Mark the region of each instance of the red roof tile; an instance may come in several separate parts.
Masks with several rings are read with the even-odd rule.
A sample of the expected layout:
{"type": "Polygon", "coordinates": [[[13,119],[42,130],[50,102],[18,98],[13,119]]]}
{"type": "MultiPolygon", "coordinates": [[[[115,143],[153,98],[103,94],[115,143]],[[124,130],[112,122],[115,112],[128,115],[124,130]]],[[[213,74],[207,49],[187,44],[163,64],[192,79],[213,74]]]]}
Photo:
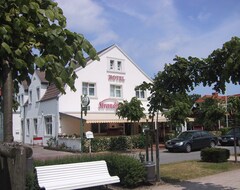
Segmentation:
{"type": "Polygon", "coordinates": [[[40,101],[44,101],[52,99],[58,97],[58,96],[61,92],[59,91],[55,85],[56,84],[51,83],[48,87],[45,94],[44,95],[41,99],[40,101]]]}

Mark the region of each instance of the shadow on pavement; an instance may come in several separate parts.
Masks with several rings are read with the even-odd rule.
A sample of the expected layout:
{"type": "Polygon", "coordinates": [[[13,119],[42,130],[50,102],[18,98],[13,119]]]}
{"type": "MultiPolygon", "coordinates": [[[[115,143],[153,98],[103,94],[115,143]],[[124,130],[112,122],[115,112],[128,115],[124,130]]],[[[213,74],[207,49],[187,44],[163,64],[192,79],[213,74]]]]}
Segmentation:
{"type": "Polygon", "coordinates": [[[203,183],[205,184],[198,182],[184,181],[178,184],[174,184],[177,186],[182,188],[182,190],[236,190],[240,188],[227,187],[227,186],[218,185],[211,183],[203,183]]]}

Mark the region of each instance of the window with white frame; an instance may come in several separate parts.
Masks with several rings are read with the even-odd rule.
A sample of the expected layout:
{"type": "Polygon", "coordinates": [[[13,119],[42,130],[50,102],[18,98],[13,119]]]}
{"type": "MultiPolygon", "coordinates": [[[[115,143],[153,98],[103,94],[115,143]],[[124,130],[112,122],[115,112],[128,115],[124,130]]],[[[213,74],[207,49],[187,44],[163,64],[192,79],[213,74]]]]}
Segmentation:
{"type": "Polygon", "coordinates": [[[36,89],[37,97],[37,101],[41,100],[40,99],[40,88],[38,88],[36,89]]]}
{"type": "Polygon", "coordinates": [[[141,99],[145,99],[146,97],[146,91],[143,90],[139,88],[137,88],[136,90],[135,88],[135,93],[137,98],[141,99]]]}
{"type": "Polygon", "coordinates": [[[32,102],[32,91],[30,89],[29,94],[29,104],[33,103],[32,102]]]}
{"type": "Polygon", "coordinates": [[[123,60],[115,59],[109,59],[108,64],[108,70],[112,72],[123,72],[123,60]]]}
{"type": "Polygon", "coordinates": [[[30,120],[28,118],[26,121],[27,126],[26,135],[29,136],[30,134],[30,120]]]}
{"type": "Polygon", "coordinates": [[[122,71],[122,62],[121,61],[117,61],[117,69],[118,71],[122,71]]]}
{"type": "Polygon", "coordinates": [[[34,126],[34,135],[37,136],[38,132],[38,120],[36,118],[33,120],[34,126]]]}
{"type": "Polygon", "coordinates": [[[96,88],[95,85],[96,87],[95,83],[89,83],[83,82],[82,85],[82,94],[84,95],[93,96],[91,97],[96,96],[96,93],[95,90],[96,92],[95,88],[96,88]]]}
{"type": "Polygon", "coordinates": [[[110,60],[110,62],[109,69],[113,71],[114,69],[115,71],[115,65],[114,60],[110,60]]]}
{"type": "Polygon", "coordinates": [[[111,97],[115,97],[119,98],[122,97],[122,86],[118,85],[110,85],[110,95],[111,97]]]}
{"type": "Polygon", "coordinates": [[[21,105],[21,99],[19,94],[17,97],[17,102],[18,100],[19,105],[21,105]]]}
{"type": "Polygon", "coordinates": [[[25,104],[24,103],[24,96],[25,95],[21,94],[21,105],[25,104]]]}
{"type": "Polygon", "coordinates": [[[52,135],[52,117],[50,116],[45,116],[45,134],[48,135],[52,135]]]}

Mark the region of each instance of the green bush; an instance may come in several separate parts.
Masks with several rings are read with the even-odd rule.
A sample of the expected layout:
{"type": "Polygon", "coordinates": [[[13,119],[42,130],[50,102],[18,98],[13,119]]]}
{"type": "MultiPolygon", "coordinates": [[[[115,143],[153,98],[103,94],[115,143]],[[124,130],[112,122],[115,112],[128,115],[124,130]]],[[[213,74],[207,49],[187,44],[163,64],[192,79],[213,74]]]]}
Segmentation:
{"type": "Polygon", "coordinates": [[[119,176],[120,180],[120,184],[125,187],[136,187],[145,181],[146,172],[144,167],[142,163],[134,158],[132,157],[121,155],[113,155],[113,156],[106,158],[106,160],[108,164],[109,172],[113,174],[111,175],[115,175],[119,176]]]}
{"type": "MultiPolygon", "coordinates": [[[[91,139],[91,148],[92,152],[99,152],[108,151],[109,149],[110,142],[110,138],[108,137],[98,137],[91,139]]],[[[84,152],[88,152],[88,147],[83,146],[86,148],[84,148],[84,152]]],[[[85,142],[84,145],[86,144],[85,142]]],[[[88,141],[87,139],[86,141],[88,141]]]]}
{"type": "Polygon", "coordinates": [[[130,136],[130,137],[132,141],[133,149],[139,148],[140,149],[144,148],[146,143],[146,139],[145,135],[141,134],[139,135],[130,136]]]}
{"type": "MultiPolygon", "coordinates": [[[[60,159],[53,160],[39,161],[34,161],[34,166],[52,165],[57,164],[63,164],[80,162],[84,162],[101,160],[105,160],[107,163],[108,169],[111,176],[117,175],[120,179],[120,184],[125,187],[129,188],[136,187],[145,182],[146,171],[142,163],[138,160],[132,157],[126,155],[112,154],[111,154],[107,153],[109,154],[89,155],[84,155],[80,156],[68,157],[60,159]]],[[[29,175],[27,180],[29,185],[26,188],[26,190],[37,190],[37,183],[36,176],[34,175],[29,175]]]]}
{"type": "Polygon", "coordinates": [[[218,129],[221,131],[221,135],[225,135],[231,128],[229,127],[226,127],[218,129]]]}
{"type": "Polygon", "coordinates": [[[166,133],[164,140],[166,142],[168,140],[175,138],[177,135],[175,133],[171,132],[172,133],[166,133]]]}
{"type": "Polygon", "coordinates": [[[221,162],[225,162],[229,159],[230,155],[230,151],[228,149],[218,148],[205,148],[201,150],[201,160],[205,162],[213,162],[217,163],[221,162]]]}
{"type": "Polygon", "coordinates": [[[111,137],[110,140],[110,145],[109,150],[114,151],[124,151],[128,149],[129,148],[128,143],[127,137],[125,136],[120,136],[116,137],[111,137]]]}
{"type": "MultiPolygon", "coordinates": [[[[124,151],[128,149],[144,148],[145,146],[145,136],[143,135],[135,135],[131,136],[122,136],[106,137],[102,136],[91,139],[91,148],[92,152],[114,151],[124,151]]],[[[84,139],[82,147],[83,148],[83,152],[88,152],[89,150],[89,141],[88,139],[84,139]]]]}

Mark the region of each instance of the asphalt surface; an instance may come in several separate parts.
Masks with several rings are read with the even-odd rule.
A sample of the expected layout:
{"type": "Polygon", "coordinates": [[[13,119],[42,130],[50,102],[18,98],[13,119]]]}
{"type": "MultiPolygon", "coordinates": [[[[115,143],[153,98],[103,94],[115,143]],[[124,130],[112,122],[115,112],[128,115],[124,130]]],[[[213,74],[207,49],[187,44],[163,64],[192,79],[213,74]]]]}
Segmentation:
{"type": "MultiPolygon", "coordinates": [[[[236,169],[238,170],[229,171],[209,176],[194,179],[180,182],[175,182],[171,184],[162,182],[155,183],[148,186],[144,186],[139,188],[135,188],[134,190],[185,190],[240,190],[240,169],[236,169]]],[[[63,157],[76,155],[76,154],[68,152],[54,151],[48,150],[41,147],[35,146],[37,147],[32,147],[33,151],[33,159],[45,160],[48,159],[54,159],[63,157]]],[[[123,188],[119,188],[114,186],[108,186],[108,188],[106,189],[113,190],[120,190],[123,188]]],[[[230,156],[230,161],[234,161],[234,156],[230,156]]],[[[238,157],[238,162],[240,162],[240,157],[238,157]]]]}

